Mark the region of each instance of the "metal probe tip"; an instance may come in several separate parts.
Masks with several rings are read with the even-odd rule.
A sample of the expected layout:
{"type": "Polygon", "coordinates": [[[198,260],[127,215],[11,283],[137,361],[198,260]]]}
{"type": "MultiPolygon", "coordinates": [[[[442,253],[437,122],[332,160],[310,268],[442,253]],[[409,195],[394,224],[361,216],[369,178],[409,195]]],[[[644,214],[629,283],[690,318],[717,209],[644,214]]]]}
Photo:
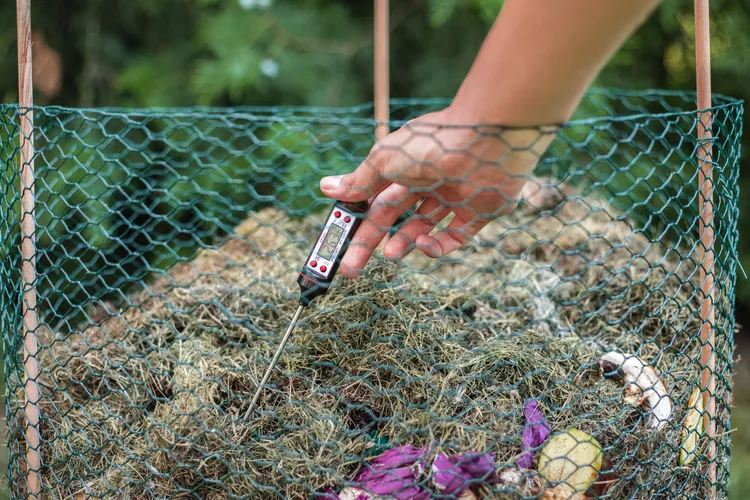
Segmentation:
{"type": "Polygon", "coordinates": [[[284,335],[278,348],[256,391],[249,407],[245,415],[245,421],[249,418],[255,408],[264,386],[268,380],[284,349],[287,342],[291,335],[301,314],[304,309],[304,305],[300,305],[295,314],[288,329],[284,335]]]}

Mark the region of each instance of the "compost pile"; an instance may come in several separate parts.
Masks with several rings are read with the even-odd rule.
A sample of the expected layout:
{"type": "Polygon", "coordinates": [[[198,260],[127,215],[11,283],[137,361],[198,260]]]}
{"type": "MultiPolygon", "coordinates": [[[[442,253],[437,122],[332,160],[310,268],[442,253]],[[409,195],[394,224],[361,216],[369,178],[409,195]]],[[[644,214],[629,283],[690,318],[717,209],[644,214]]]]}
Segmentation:
{"type": "MultiPolygon", "coordinates": [[[[529,194],[516,211],[483,229],[476,242],[437,262],[416,251],[400,264],[387,262],[377,253],[359,280],[339,279],[335,288],[306,311],[251,419],[243,420],[250,400],[297,306],[297,276],[325,214],[296,221],[274,208],[254,214],[224,243],[175,268],[129,300],[120,312],[73,335],[44,340],[42,412],[44,483],[62,497],[79,494],[117,498],[187,497],[306,498],[342,490],[371,458],[397,446],[413,446],[428,454],[491,453],[498,471],[513,467],[521,448],[525,402],[537,401],[553,433],[573,427],[594,437],[603,449],[602,475],[589,493],[655,499],[677,489],[687,496],[699,488],[700,461],[679,467],[680,431],[692,383],[698,378],[699,324],[693,262],[662,245],[652,243],[591,198],[561,197],[556,189],[529,194]],[[645,431],[643,410],[623,400],[623,383],[602,376],[596,361],[610,349],[636,355],[658,371],[674,406],[669,422],[657,431],[645,431]]],[[[530,493],[519,486],[478,481],[469,491],[481,498],[503,498],[530,493]]],[[[432,485],[429,467],[424,473],[423,488],[432,485]]]]}

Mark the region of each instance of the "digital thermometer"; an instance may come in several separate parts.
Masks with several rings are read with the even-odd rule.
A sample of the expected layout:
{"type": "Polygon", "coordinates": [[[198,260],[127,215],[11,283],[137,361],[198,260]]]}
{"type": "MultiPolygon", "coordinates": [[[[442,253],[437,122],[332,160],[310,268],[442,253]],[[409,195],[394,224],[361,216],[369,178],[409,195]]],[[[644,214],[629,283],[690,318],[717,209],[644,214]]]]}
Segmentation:
{"type": "Polygon", "coordinates": [[[341,259],[346,251],[351,240],[362,221],[362,217],[369,207],[367,201],[352,203],[336,201],[330,212],[325,225],[310,253],[305,263],[298,279],[301,293],[300,304],[305,307],[309,305],[311,301],[325,293],[333,280],[340,264],[341,259]]]}
{"type": "Polygon", "coordinates": [[[266,383],[294,329],[304,308],[308,306],[316,298],[325,294],[334,279],[342,258],[361,223],[363,215],[367,212],[369,205],[366,201],[352,203],[348,202],[336,201],[329,214],[325,225],[320,235],[317,239],[305,263],[297,281],[300,287],[300,304],[257,390],[245,415],[245,419],[249,418],[266,383]]]}

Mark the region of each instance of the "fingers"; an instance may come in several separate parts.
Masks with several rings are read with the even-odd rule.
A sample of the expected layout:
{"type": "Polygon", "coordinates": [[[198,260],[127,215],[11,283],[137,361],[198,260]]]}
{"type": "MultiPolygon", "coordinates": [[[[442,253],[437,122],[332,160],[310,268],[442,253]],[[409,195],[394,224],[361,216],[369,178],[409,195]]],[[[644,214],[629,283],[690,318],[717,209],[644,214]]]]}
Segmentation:
{"type": "Polygon", "coordinates": [[[450,210],[442,206],[439,200],[435,198],[427,198],[414,214],[394,236],[388,242],[385,246],[383,252],[386,258],[392,260],[399,260],[405,258],[416,246],[416,242],[419,236],[424,235],[428,235],[440,221],[444,219],[450,212],[450,210]]]}
{"type": "Polygon", "coordinates": [[[436,162],[445,155],[436,140],[425,132],[418,134],[409,127],[405,126],[377,142],[368,156],[355,171],[347,175],[326,177],[321,180],[320,188],[326,196],[344,201],[363,201],[376,195],[392,182],[413,187],[423,187],[435,185],[443,178],[436,162]]]}
{"type": "Polygon", "coordinates": [[[340,268],[342,275],[352,278],[359,275],[377,247],[386,235],[393,224],[401,214],[416,204],[422,195],[415,193],[411,193],[408,187],[395,184],[391,184],[380,193],[372,202],[368,215],[355,234],[342,260],[340,268]]]}
{"type": "Polygon", "coordinates": [[[476,220],[467,222],[457,215],[446,228],[435,236],[421,235],[416,238],[416,246],[428,256],[434,258],[439,258],[447,255],[463,246],[469,239],[477,234],[488,222],[484,220],[476,220]]]}
{"type": "Polygon", "coordinates": [[[384,175],[385,166],[391,162],[392,151],[383,148],[383,140],[375,145],[366,159],[352,173],[345,175],[324,177],[321,181],[320,186],[322,191],[325,195],[338,200],[354,202],[366,200],[375,196],[391,182],[384,175]]]}
{"type": "Polygon", "coordinates": [[[388,184],[388,183],[373,166],[365,162],[358,167],[354,172],[346,175],[324,177],[321,181],[320,186],[322,191],[325,195],[335,199],[343,201],[356,202],[366,200],[376,194],[388,184]]]}

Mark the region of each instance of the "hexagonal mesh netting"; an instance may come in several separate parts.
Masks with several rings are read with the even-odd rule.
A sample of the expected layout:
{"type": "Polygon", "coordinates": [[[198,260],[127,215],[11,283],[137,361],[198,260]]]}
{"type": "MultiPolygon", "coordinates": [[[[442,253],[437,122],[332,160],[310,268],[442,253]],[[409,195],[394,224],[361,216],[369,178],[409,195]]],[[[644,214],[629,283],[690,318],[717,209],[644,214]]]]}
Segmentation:
{"type": "Polygon", "coordinates": [[[409,179],[417,171],[435,185],[390,186],[374,201],[348,252],[375,252],[359,278],[337,277],[329,291],[305,310],[254,411],[245,419],[249,403],[299,302],[297,278],[333,204],[317,190],[322,175],[349,173],[370,154],[375,123],[369,106],[345,109],[295,108],[108,110],[34,108],[36,280],[29,284],[21,278],[20,116],[31,110],[0,106],[2,215],[0,276],[10,454],[9,478],[14,497],[27,497],[33,472],[42,480],[40,497],[111,498],[584,498],[704,498],[711,487],[724,497],[728,477],[730,381],[736,271],[738,174],[742,103],[718,96],[711,111],[711,140],[700,141],[693,93],[590,91],[576,118],[560,126],[521,130],[477,125],[458,132],[407,120],[445,105],[442,101],[393,101],[393,128],[401,127],[401,142],[386,145],[403,159],[397,175],[409,179]],[[24,303],[39,323],[32,333],[37,342],[38,376],[24,379],[24,303]],[[487,201],[485,177],[503,176],[499,194],[518,205],[512,212],[487,201]],[[699,232],[706,185],[711,187],[713,252],[699,232]],[[713,332],[709,384],[700,381],[706,331],[713,332]],[[711,277],[710,314],[701,315],[702,286],[711,277]],[[701,175],[700,148],[710,148],[710,176],[701,175]],[[39,425],[29,425],[25,411],[33,405],[39,410],[39,425]],[[428,257],[435,245],[459,247],[449,254],[428,257]],[[429,144],[430,155],[414,156],[415,143],[429,144]],[[495,162],[482,159],[487,148],[503,152],[495,162]],[[36,304],[23,301],[32,286],[38,293],[36,304]],[[425,236],[450,224],[441,237],[425,236]],[[37,432],[40,446],[26,447],[37,432]],[[25,392],[38,387],[39,401],[25,392]]]}

